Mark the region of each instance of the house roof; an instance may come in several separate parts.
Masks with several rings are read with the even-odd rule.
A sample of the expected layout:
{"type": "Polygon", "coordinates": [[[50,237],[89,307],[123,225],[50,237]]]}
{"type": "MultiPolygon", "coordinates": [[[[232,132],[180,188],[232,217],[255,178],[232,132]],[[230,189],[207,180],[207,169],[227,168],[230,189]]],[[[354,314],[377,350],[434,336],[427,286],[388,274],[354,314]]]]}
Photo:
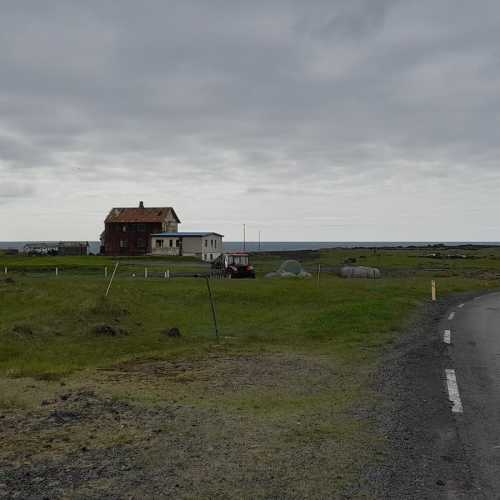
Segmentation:
{"type": "Polygon", "coordinates": [[[162,233],[158,233],[152,234],[152,236],[159,237],[200,237],[212,235],[223,237],[223,235],[215,232],[160,232],[162,233]]]}
{"type": "Polygon", "coordinates": [[[172,207],[147,207],[131,208],[125,207],[127,208],[113,208],[109,213],[105,220],[105,223],[159,223],[164,222],[170,213],[179,224],[180,220],[172,207]]]}

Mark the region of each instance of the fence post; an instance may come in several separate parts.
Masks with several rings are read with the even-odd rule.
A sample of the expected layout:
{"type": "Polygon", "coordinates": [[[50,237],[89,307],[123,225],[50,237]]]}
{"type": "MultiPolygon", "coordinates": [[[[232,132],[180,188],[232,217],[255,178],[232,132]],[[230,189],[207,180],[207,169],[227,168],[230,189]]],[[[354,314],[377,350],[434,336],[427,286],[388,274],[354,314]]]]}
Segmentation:
{"type": "Polygon", "coordinates": [[[55,271],[55,275],[58,276],[58,269],[56,266],[55,271]]]}
{"type": "Polygon", "coordinates": [[[321,265],[322,264],[318,264],[317,277],[317,286],[319,286],[320,282],[321,265]]]}
{"type": "Polygon", "coordinates": [[[166,278],[169,279],[170,279],[170,272],[169,268],[166,272],[166,278]]]}
{"type": "Polygon", "coordinates": [[[115,268],[114,269],[109,283],[106,291],[105,295],[107,298],[110,289],[118,267],[119,263],[120,262],[116,262],[115,268]]]}
{"type": "Polygon", "coordinates": [[[107,265],[104,269],[104,273],[105,279],[107,278],[108,274],[108,270],[107,265]]]}
{"type": "Polygon", "coordinates": [[[4,267],[4,274],[8,274],[8,268],[6,267],[4,267]]]}
{"type": "Polygon", "coordinates": [[[219,339],[219,335],[217,321],[216,312],[212,294],[210,286],[210,281],[208,276],[207,275],[206,280],[206,281],[209,297],[213,319],[215,331],[215,334],[218,342],[219,339]]]}
{"type": "Polygon", "coordinates": [[[148,277],[148,270],[146,267],[145,269],[144,276],[146,280],[148,277]]]}
{"type": "Polygon", "coordinates": [[[432,301],[436,301],[436,284],[435,280],[432,280],[431,283],[431,295],[432,301]]]}

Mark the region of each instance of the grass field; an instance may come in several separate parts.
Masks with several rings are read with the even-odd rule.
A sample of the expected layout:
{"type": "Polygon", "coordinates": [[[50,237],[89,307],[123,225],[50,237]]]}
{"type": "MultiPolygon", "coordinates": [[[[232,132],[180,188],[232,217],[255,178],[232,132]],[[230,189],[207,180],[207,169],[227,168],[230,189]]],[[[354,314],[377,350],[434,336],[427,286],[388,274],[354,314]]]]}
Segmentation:
{"type": "MultiPolygon", "coordinates": [[[[329,275],[323,275],[319,287],[315,280],[295,281],[263,280],[215,280],[211,284],[215,297],[221,340],[216,344],[206,285],[204,279],[146,280],[119,279],[114,283],[109,298],[103,297],[107,282],[103,279],[67,276],[36,278],[17,277],[12,281],[0,281],[1,314],[0,319],[0,374],[11,376],[36,376],[48,378],[66,374],[82,368],[104,366],[131,358],[186,356],[202,355],[214,347],[235,353],[267,350],[327,353],[357,362],[359,357],[366,357],[391,340],[409,312],[429,297],[429,281],[423,278],[348,281],[329,275]],[[104,324],[123,329],[126,333],[114,337],[93,333],[96,326],[104,324]],[[177,326],[183,335],[180,339],[168,339],[163,332],[177,326]]],[[[438,283],[439,293],[458,292],[495,283],[463,278],[442,278],[438,283]]]]}
{"type": "MultiPolygon", "coordinates": [[[[413,311],[430,299],[430,278],[437,278],[438,295],[497,287],[496,271],[500,270],[500,253],[495,249],[463,252],[476,258],[464,259],[433,259],[420,256],[431,250],[403,251],[335,250],[304,254],[304,264],[308,269],[337,267],[350,258],[358,264],[378,265],[387,276],[379,280],[343,280],[326,271],[319,280],[266,280],[261,274],[277,267],[283,258],[271,255],[253,259],[260,273],[257,280],[212,280],[221,339],[215,338],[205,280],[196,278],[160,279],[131,278],[130,272],[152,262],[148,259],[127,260],[107,299],[103,297],[107,282],[98,270],[114,261],[100,257],[76,258],[42,258],[0,257],[0,266],[9,266],[7,278],[0,278],[0,413],[13,421],[0,454],[0,464],[19,464],[2,480],[23,481],[19,471],[49,475],[47,463],[56,468],[85,447],[88,458],[75,460],[71,484],[62,477],[52,478],[64,494],[79,496],[119,493],[121,487],[138,495],[154,496],[152,488],[175,488],[156,472],[162,467],[151,456],[172,461],[171,477],[185,489],[170,494],[183,498],[204,497],[267,497],[275,495],[324,497],[328,492],[349,492],[360,470],[384,456],[384,437],[376,435],[372,416],[378,396],[371,383],[379,361],[404,330],[413,311]],[[116,450],[121,450],[148,478],[141,485],[116,470],[116,450]],[[83,473],[99,463],[109,464],[110,483],[90,479],[83,473]],[[181,329],[181,338],[167,337],[164,332],[173,327],[181,329]],[[52,415],[80,415],[73,420],[51,420],[52,415]],[[114,328],[115,336],[102,334],[102,325],[114,328]],[[56,265],[64,271],[57,277],[49,270],[56,265]],[[122,427],[116,427],[116,415],[120,416],[122,427]],[[218,489],[224,476],[224,494],[218,489]]],[[[156,266],[175,265],[176,261],[154,261],[156,266]]],[[[48,485],[46,492],[57,497],[48,485]]]]}

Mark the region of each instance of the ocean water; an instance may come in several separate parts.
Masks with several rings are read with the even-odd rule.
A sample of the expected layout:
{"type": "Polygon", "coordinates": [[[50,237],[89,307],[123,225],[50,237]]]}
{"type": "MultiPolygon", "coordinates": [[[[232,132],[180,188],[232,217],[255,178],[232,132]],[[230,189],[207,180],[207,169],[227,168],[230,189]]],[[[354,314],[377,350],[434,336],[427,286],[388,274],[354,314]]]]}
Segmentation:
{"type": "Polygon", "coordinates": [[[224,242],[224,249],[227,251],[240,251],[244,249],[251,252],[264,251],[262,252],[278,251],[314,250],[332,248],[366,248],[389,247],[422,247],[432,245],[441,244],[449,246],[453,246],[471,244],[479,245],[496,246],[500,245],[500,242],[333,242],[260,242],[246,242],[244,246],[242,242],[224,242]]]}
{"type": "MultiPolygon", "coordinates": [[[[246,250],[252,252],[288,251],[309,250],[314,250],[326,248],[351,248],[396,247],[424,246],[440,244],[451,246],[471,244],[493,246],[499,246],[500,242],[438,242],[434,241],[424,242],[333,242],[292,242],[288,241],[274,242],[248,242],[244,243],[240,241],[228,241],[224,243],[224,250],[229,252],[246,250]]],[[[25,244],[33,242],[21,241],[12,241],[10,242],[0,242],[0,249],[14,248],[22,251],[25,244]]],[[[95,254],[99,252],[100,244],[98,241],[89,241],[90,248],[90,252],[95,254]]],[[[56,243],[54,242],[46,241],[45,243],[56,243]]]]}

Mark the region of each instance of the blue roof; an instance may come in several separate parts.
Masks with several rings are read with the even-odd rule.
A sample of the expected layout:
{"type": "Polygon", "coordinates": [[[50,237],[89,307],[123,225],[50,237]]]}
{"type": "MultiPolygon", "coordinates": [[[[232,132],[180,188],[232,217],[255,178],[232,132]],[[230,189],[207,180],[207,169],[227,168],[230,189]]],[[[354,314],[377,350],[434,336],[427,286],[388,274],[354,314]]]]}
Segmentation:
{"type": "Polygon", "coordinates": [[[160,232],[162,233],[158,233],[152,234],[152,236],[161,237],[200,237],[212,235],[223,237],[224,236],[220,234],[215,232],[160,232]]]}

